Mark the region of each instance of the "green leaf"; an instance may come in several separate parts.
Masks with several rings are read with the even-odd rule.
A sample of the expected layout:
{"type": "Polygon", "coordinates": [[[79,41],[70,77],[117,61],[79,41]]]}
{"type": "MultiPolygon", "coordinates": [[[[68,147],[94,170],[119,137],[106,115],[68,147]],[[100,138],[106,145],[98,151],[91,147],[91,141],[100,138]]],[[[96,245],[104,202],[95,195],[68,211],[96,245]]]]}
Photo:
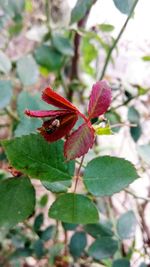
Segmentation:
{"type": "Polygon", "coordinates": [[[137,86],[138,91],[138,95],[141,96],[142,95],[146,95],[149,91],[149,89],[142,86],[137,86]]]}
{"type": "MultiPolygon", "coordinates": [[[[40,127],[42,123],[42,120],[37,118],[33,118],[27,117],[24,113],[25,109],[38,110],[41,108],[40,105],[41,97],[38,95],[31,96],[28,92],[22,91],[19,95],[17,101],[17,110],[20,120],[20,122],[15,130],[15,136],[19,136],[26,135],[37,131],[35,130],[40,127]]],[[[47,105],[45,105],[44,109],[47,109],[47,105]]]]}
{"type": "Polygon", "coordinates": [[[9,16],[5,13],[6,14],[2,14],[4,15],[0,17],[0,30],[4,28],[8,22],[9,20],[9,16]]]}
{"type": "Polygon", "coordinates": [[[27,55],[21,58],[17,61],[17,73],[21,81],[24,86],[29,86],[35,84],[38,80],[39,73],[38,68],[38,67],[32,55],[27,55]]]}
{"type": "Polygon", "coordinates": [[[11,99],[12,95],[12,85],[10,81],[8,80],[0,80],[0,109],[2,109],[6,107],[9,103],[11,99]]]}
{"type": "Polygon", "coordinates": [[[78,0],[75,6],[72,11],[71,16],[71,24],[75,23],[76,22],[77,22],[83,18],[91,7],[93,3],[93,0],[78,0]]]}
{"type": "Polygon", "coordinates": [[[25,0],[25,11],[30,13],[31,12],[33,11],[33,3],[29,0],[25,0]]]}
{"type": "Polygon", "coordinates": [[[62,225],[65,231],[73,231],[77,228],[78,224],[75,224],[62,222],[62,225]]]}
{"type": "Polygon", "coordinates": [[[147,56],[143,56],[142,59],[144,61],[150,61],[150,56],[148,54],[147,56]]]}
{"type": "Polygon", "coordinates": [[[114,30],[114,26],[110,24],[100,24],[99,27],[101,31],[106,32],[110,32],[114,30]]]}
{"type": "Polygon", "coordinates": [[[41,136],[32,134],[28,136],[23,136],[19,138],[18,137],[13,139],[9,140],[2,141],[2,144],[5,149],[6,154],[11,165],[17,169],[30,176],[41,180],[53,182],[56,181],[63,181],[70,180],[74,172],[74,162],[68,162],[67,164],[63,154],[63,141],[61,140],[57,142],[53,143],[49,143],[41,136]]]}
{"type": "Polygon", "coordinates": [[[45,207],[48,201],[48,194],[44,194],[40,199],[39,203],[41,207],[45,207]]]}
{"type": "Polygon", "coordinates": [[[94,259],[99,260],[105,259],[113,256],[116,251],[117,251],[118,247],[118,242],[109,237],[103,237],[98,239],[89,247],[88,252],[89,256],[93,257],[94,259]]]}
{"type": "Polygon", "coordinates": [[[130,261],[127,259],[118,259],[114,261],[113,262],[112,267],[130,267],[130,261]]]}
{"type": "MultiPolygon", "coordinates": [[[[111,126],[121,123],[121,118],[119,114],[115,112],[110,111],[105,114],[106,117],[109,121],[111,126]]],[[[114,132],[118,132],[120,129],[120,127],[116,126],[118,127],[113,127],[112,130],[114,132]]]]}
{"type": "Polygon", "coordinates": [[[30,94],[26,91],[22,91],[19,95],[18,97],[17,104],[17,110],[18,114],[21,119],[25,117],[24,113],[25,109],[37,110],[40,109],[52,109],[52,106],[48,104],[41,100],[41,95],[39,94],[32,95],[30,94]]]}
{"type": "Polygon", "coordinates": [[[66,56],[73,56],[74,52],[73,47],[71,44],[70,40],[68,38],[56,33],[57,34],[54,34],[52,38],[53,38],[53,44],[54,46],[58,51],[59,52],[66,56]]]}
{"type": "Polygon", "coordinates": [[[52,183],[47,181],[43,181],[42,184],[46,189],[54,193],[58,193],[67,192],[69,186],[70,188],[71,184],[71,180],[66,180],[68,181],[61,181],[57,182],[57,181],[52,183]]]}
{"type": "Polygon", "coordinates": [[[70,193],[66,194],[64,194],[57,198],[55,202],[52,205],[49,210],[49,217],[66,222],[71,223],[77,223],[81,224],[94,223],[98,221],[98,212],[95,206],[91,200],[87,197],[82,195],[70,193]]]}
{"type": "Polygon", "coordinates": [[[85,36],[82,40],[82,44],[81,49],[83,57],[82,63],[83,67],[83,68],[88,74],[93,75],[95,74],[95,70],[91,65],[92,62],[97,58],[98,52],[94,45],[91,42],[91,36],[85,36]]]}
{"type": "Polygon", "coordinates": [[[150,164],[150,144],[144,144],[146,145],[141,145],[137,147],[138,152],[143,161],[145,161],[149,166],[150,164]]]}
{"type": "Polygon", "coordinates": [[[25,5],[25,1],[23,0],[17,0],[19,1],[13,0],[8,0],[6,1],[0,0],[0,5],[5,12],[11,17],[13,18],[19,14],[21,14],[23,11],[25,5]]]}
{"type": "Polygon", "coordinates": [[[33,187],[29,179],[25,177],[19,178],[21,177],[17,178],[13,178],[7,179],[0,181],[0,226],[12,226],[18,223],[23,221],[27,218],[33,213],[35,204],[35,192],[33,187]]]}
{"type": "Polygon", "coordinates": [[[49,262],[50,266],[53,266],[55,263],[56,256],[58,256],[62,255],[62,251],[64,250],[64,244],[62,243],[55,243],[57,244],[53,244],[53,246],[51,246],[49,253],[50,253],[50,257],[49,262]]]}
{"type": "Polygon", "coordinates": [[[16,129],[15,130],[15,135],[16,137],[20,137],[24,135],[27,135],[31,133],[37,133],[37,128],[39,128],[41,126],[42,122],[40,119],[32,118],[28,118],[24,116],[24,118],[22,118],[19,124],[18,124],[16,129]]]}
{"type": "Polygon", "coordinates": [[[43,241],[39,239],[40,240],[36,240],[33,244],[34,253],[35,253],[37,258],[39,259],[43,257],[44,256],[46,251],[45,250],[43,241]]]}
{"type": "Polygon", "coordinates": [[[51,225],[48,227],[40,233],[40,239],[44,241],[48,241],[49,239],[53,239],[56,233],[56,227],[53,225],[51,225]]]}
{"type": "Polygon", "coordinates": [[[140,115],[138,111],[133,107],[135,106],[131,106],[130,108],[129,106],[128,113],[128,120],[129,120],[131,124],[135,124],[137,126],[130,127],[130,132],[132,137],[135,142],[138,141],[138,140],[140,137],[142,133],[142,129],[140,125],[140,115]]]}
{"type": "Polygon", "coordinates": [[[96,238],[104,237],[108,237],[113,236],[113,234],[112,230],[105,225],[106,224],[99,223],[97,224],[88,224],[84,226],[85,231],[93,237],[96,238]]]}
{"type": "Polygon", "coordinates": [[[40,74],[44,77],[47,78],[49,74],[49,71],[46,67],[40,66],[39,67],[40,74]]]}
{"type": "Polygon", "coordinates": [[[118,10],[124,14],[130,15],[129,14],[130,12],[135,1],[136,0],[122,0],[124,1],[120,0],[113,0],[113,1],[115,5],[118,9],[118,10]]]}
{"type": "Polygon", "coordinates": [[[130,108],[129,106],[128,113],[128,120],[131,122],[129,123],[133,123],[138,124],[140,119],[140,115],[138,111],[136,111],[138,110],[133,107],[135,106],[131,106],[130,108]]]}
{"type": "Polygon", "coordinates": [[[8,74],[11,69],[11,62],[7,55],[3,52],[0,50],[0,72],[5,73],[3,74],[8,74]]]}
{"type": "Polygon", "coordinates": [[[97,135],[111,135],[112,133],[111,129],[109,124],[104,127],[102,127],[98,125],[94,126],[95,131],[97,135]]]}
{"type": "Polygon", "coordinates": [[[135,232],[136,228],[137,222],[136,218],[133,212],[134,211],[128,211],[119,218],[117,224],[117,231],[119,236],[122,240],[125,239],[129,239],[133,237],[134,237],[135,232]]]}
{"type": "Polygon", "coordinates": [[[142,129],[139,123],[136,127],[130,127],[130,132],[132,137],[135,142],[137,142],[140,137],[142,134],[142,129]]]}
{"type": "MultiPolygon", "coordinates": [[[[0,170],[0,180],[4,179],[8,177],[8,173],[3,170],[0,170]]],[[[1,153],[0,155],[0,160],[4,160],[6,158],[1,158],[1,153]]]]}
{"type": "MultiPolygon", "coordinates": [[[[27,257],[32,256],[32,251],[33,253],[32,249],[31,249],[27,247],[23,248],[18,248],[12,253],[10,257],[11,261],[16,260],[17,258],[17,260],[22,257],[26,258],[27,257]]],[[[20,267],[20,265],[15,264],[15,267],[20,267]]],[[[16,261],[15,262],[16,264],[16,261]]]]}
{"type": "Polygon", "coordinates": [[[19,35],[23,27],[23,23],[21,22],[17,22],[19,23],[14,23],[14,24],[10,26],[8,30],[10,37],[11,38],[15,36],[19,35]]]}
{"type": "Polygon", "coordinates": [[[34,231],[37,233],[40,229],[44,221],[44,218],[43,213],[41,213],[37,215],[34,222],[33,227],[34,231]]]}
{"type": "Polygon", "coordinates": [[[49,46],[43,45],[36,49],[34,55],[36,60],[38,64],[46,68],[50,71],[60,70],[59,69],[61,68],[63,61],[63,57],[58,51],[51,47],[49,46]]]}
{"type": "Polygon", "coordinates": [[[85,169],[84,176],[84,183],[87,188],[89,192],[96,196],[101,196],[112,195],[120,191],[126,187],[136,179],[138,178],[138,175],[133,165],[128,161],[124,159],[115,157],[107,156],[103,156],[94,159],[88,163],[85,169]]]}
{"type": "Polygon", "coordinates": [[[147,266],[144,262],[142,263],[141,263],[139,267],[147,267],[147,266]]]}
{"type": "Polygon", "coordinates": [[[75,259],[80,257],[84,251],[85,248],[87,244],[86,235],[84,232],[76,232],[71,238],[69,246],[69,249],[71,254],[75,259]]]}

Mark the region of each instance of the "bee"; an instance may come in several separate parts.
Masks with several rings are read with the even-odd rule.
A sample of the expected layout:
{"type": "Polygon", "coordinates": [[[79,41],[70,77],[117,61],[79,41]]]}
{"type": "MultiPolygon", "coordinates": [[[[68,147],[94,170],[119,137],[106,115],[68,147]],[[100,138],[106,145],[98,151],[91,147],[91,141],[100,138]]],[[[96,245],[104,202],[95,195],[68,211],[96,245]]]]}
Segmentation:
{"type": "Polygon", "coordinates": [[[57,119],[56,119],[50,124],[52,125],[50,125],[45,129],[46,133],[50,134],[56,131],[56,129],[60,127],[60,121],[57,119]]]}

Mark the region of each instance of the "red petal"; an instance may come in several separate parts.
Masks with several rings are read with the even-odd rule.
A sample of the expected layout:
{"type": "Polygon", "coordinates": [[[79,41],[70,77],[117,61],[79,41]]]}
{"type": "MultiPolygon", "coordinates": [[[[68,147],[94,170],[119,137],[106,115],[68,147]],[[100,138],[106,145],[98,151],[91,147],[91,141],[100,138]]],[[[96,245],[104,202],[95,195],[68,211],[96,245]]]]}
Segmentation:
{"type": "Polygon", "coordinates": [[[74,159],[78,157],[80,157],[88,152],[89,149],[93,146],[94,140],[94,132],[93,128],[88,125],[86,124],[88,123],[84,123],[75,131],[70,135],[65,143],[64,147],[64,151],[65,157],[69,160],[74,159]]]}
{"type": "Polygon", "coordinates": [[[58,140],[59,139],[60,139],[69,133],[75,124],[78,118],[78,116],[74,113],[67,113],[69,114],[64,114],[55,118],[44,122],[41,128],[39,128],[40,133],[42,134],[45,139],[49,142],[53,142],[58,140]],[[60,124],[61,125],[57,128],[53,128],[54,131],[52,132],[48,132],[50,128],[48,127],[51,127],[52,123],[56,118],[59,120],[60,124]]]}
{"type": "Polygon", "coordinates": [[[25,110],[25,114],[31,117],[40,117],[38,118],[47,117],[54,117],[59,116],[61,115],[70,113],[70,111],[64,110],[40,110],[42,111],[38,110],[33,111],[35,110],[25,110]]]}
{"type": "Polygon", "coordinates": [[[72,111],[76,111],[78,112],[77,108],[70,102],[66,99],[61,96],[55,92],[50,88],[46,88],[43,92],[42,97],[42,99],[48,103],[49,104],[51,104],[59,108],[68,109],[72,111]]]}
{"type": "Polygon", "coordinates": [[[98,82],[93,85],[91,94],[90,99],[88,112],[90,119],[93,118],[97,117],[105,113],[110,105],[111,101],[111,89],[106,82],[102,80],[98,82]]]}

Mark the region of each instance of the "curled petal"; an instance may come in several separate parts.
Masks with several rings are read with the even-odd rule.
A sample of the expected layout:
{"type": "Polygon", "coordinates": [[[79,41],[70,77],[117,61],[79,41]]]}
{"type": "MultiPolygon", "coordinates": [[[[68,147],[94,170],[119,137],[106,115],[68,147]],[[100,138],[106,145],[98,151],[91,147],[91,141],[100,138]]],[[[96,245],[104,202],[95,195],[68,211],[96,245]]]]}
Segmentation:
{"type": "Polygon", "coordinates": [[[70,113],[70,111],[64,110],[40,110],[42,111],[38,110],[33,111],[35,110],[25,110],[25,114],[31,117],[37,117],[41,118],[46,117],[55,117],[70,113]]]}
{"type": "Polygon", "coordinates": [[[78,116],[74,113],[67,113],[52,119],[48,120],[44,122],[41,128],[38,128],[38,129],[43,137],[49,142],[53,142],[56,141],[61,138],[67,135],[71,130],[75,124],[78,118],[78,116]]]}
{"type": "Polygon", "coordinates": [[[64,153],[65,157],[69,160],[74,159],[78,157],[80,157],[87,153],[90,148],[92,148],[94,141],[95,137],[94,136],[94,131],[91,125],[86,123],[84,123],[75,131],[69,136],[65,143],[64,148],[64,153]]]}
{"type": "Polygon", "coordinates": [[[89,105],[88,112],[90,120],[92,118],[93,118],[97,117],[105,113],[110,105],[111,101],[111,89],[108,85],[104,80],[103,80],[94,84],[92,88],[92,92],[91,92],[89,105]]]}
{"type": "Polygon", "coordinates": [[[46,88],[43,92],[42,97],[43,100],[47,102],[47,103],[55,106],[59,108],[68,109],[72,111],[78,112],[77,108],[70,102],[69,101],[58,94],[50,88],[46,88]]]}

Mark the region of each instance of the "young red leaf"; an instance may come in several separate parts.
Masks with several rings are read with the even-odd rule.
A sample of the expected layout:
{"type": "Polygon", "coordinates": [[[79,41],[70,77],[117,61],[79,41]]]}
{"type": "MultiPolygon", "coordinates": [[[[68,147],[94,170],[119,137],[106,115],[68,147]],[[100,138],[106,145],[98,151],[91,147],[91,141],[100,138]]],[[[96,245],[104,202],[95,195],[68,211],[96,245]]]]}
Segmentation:
{"type": "Polygon", "coordinates": [[[40,118],[49,117],[55,117],[53,118],[66,114],[71,113],[70,111],[64,110],[25,110],[25,114],[31,117],[36,117],[40,118]]]}
{"type": "Polygon", "coordinates": [[[89,149],[93,146],[94,140],[94,131],[91,125],[84,123],[78,129],[72,133],[66,141],[64,147],[64,153],[65,157],[69,160],[74,159],[78,157],[80,157],[88,152],[89,149]]]}
{"type": "Polygon", "coordinates": [[[42,95],[42,99],[49,104],[53,105],[59,108],[67,109],[75,112],[78,112],[77,108],[69,101],[63,97],[58,94],[50,88],[46,88],[43,92],[42,95]]]}
{"type": "Polygon", "coordinates": [[[91,92],[89,105],[88,112],[90,120],[92,118],[93,118],[97,117],[105,113],[107,110],[111,102],[111,89],[106,82],[102,80],[94,84],[92,88],[92,92],[91,92]]]}
{"type": "Polygon", "coordinates": [[[38,128],[38,129],[43,136],[48,142],[52,142],[56,141],[61,138],[68,134],[70,134],[69,133],[75,124],[78,118],[78,117],[75,113],[71,112],[62,115],[55,118],[50,119],[44,122],[41,128],[38,128]]]}

